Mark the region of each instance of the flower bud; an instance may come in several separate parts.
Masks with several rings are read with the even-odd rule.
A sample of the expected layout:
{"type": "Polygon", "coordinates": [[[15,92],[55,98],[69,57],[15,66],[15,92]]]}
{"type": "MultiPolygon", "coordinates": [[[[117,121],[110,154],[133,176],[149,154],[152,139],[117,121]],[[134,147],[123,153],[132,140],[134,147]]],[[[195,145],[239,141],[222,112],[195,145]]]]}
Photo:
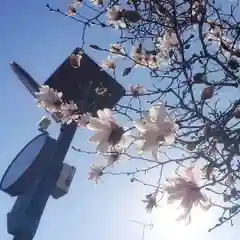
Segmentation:
{"type": "Polygon", "coordinates": [[[71,54],[73,55],[69,56],[70,65],[74,68],[79,68],[80,66],[80,64],[82,57],[80,54],[71,54]]]}
{"type": "Polygon", "coordinates": [[[213,97],[214,90],[214,86],[210,86],[205,88],[204,89],[202,93],[202,97],[204,100],[209,99],[213,97]]]}

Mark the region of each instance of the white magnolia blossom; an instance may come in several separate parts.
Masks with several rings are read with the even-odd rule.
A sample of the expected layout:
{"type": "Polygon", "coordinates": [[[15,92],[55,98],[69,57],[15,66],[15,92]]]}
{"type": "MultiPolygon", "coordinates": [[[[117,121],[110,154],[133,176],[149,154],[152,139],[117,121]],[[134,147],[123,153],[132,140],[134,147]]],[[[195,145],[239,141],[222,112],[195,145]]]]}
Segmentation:
{"type": "Polygon", "coordinates": [[[133,85],[131,84],[129,87],[129,92],[135,97],[137,97],[145,93],[146,89],[144,88],[145,87],[139,84],[133,85]]]}
{"type": "Polygon", "coordinates": [[[191,218],[191,211],[194,206],[200,206],[204,211],[208,210],[211,206],[210,200],[201,192],[201,188],[198,185],[198,180],[196,174],[193,167],[186,169],[185,176],[179,176],[168,181],[170,184],[164,188],[164,191],[168,194],[167,199],[169,204],[173,203],[176,201],[180,201],[180,206],[183,210],[183,213],[179,216],[177,220],[186,220],[188,225],[189,222],[190,224],[191,218]]]}
{"type": "Polygon", "coordinates": [[[87,114],[80,114],[77,105],[72,102],[71,103],[67,103],[61,104],[60,110],[61,116],[61,121],[64,123],[69,124],[73,122],[76,122],[80,128],[81,127],[83,126],[85,127],[89,121],[90,117],[90,115],[86,113],[87,114]]]}
{"type": "Polygon", "coordinates": [[[206,40],[210,40],[213,41],[219,45],[220,45],[220,42],[222,38],[222,31],[220,27],[221,26],[215,25],[214,26],[214,22],[213,24],[209,31],[206,33],[205,38],[206,40]]]}
{"type": "Polygon", "coordinates": [[[123,128],[117,125],[116,121],[114,118],[110,109],[105,109],[101,110],[97,111],[98,118],[96,117],[91,117],[86,127],[90,130],[97,132],[91,137],[90,137],[89,141],[93,143],[97,143],[97,149],[98,151],[103,153],[108,152],[110,148],[114,146],[118,146],[124,149],[128,148],[130,144],[132,139],[128,130],[126,133],[123,128]]]}
{"type": "Polygon", "coordinates": [[[124,48],[120,46],[122,45],[119,44],[111,44],[109,50],[109,51],[113,57],[124,57],[126,54],[126,52],[124,48]]]}
{"type": "Polygon", "coordinates": [[[171,121],[166,118],[165,107],[163,104],[159,104],[150,108],[149,113],[144,113],[145,123],[141,121],[139,121],[135,122],[135,126],[140,133],[140,136],[136,138],[136,143],[138,147],[139,147],[141,151],[151,151],[154,158],[157,159],[157,154],[160,142],[164,143],[165,142],[168,144],[173,144],[175,140],[175,133],[178,129],[178,125],[174,122],[176,121],[171,121]]]}
{"type": "Polygon", "coordinates": [[[116,69],[116,64],[109,56],[108,59],[107,59],[103,61],[101,66],[102,66],[103,69],[109,69],[113,71],[116,69]]]}
{"type": "Polygon", "coordinates": [[[88,180],[94,180],[97,184],[100,179],[101,181],[101,177],[103,174],[104,167],[96,164],[92,164],[94,165],[91,165],[88,177],[88,180]]]}
{"type": "Polygon", "coordinates": [[[157,207],[156,196],[156,194],[148,194],[147,196],[146,194],[146,199],[142,200],[142,202],[146,203],[146,207],[145,208],[147,212],[151,213],[153,208],[156,207],[157,207]]]}
{"type": "Polygon", "coordinates": [[[192,14],[196,19],[196,20],[200,21],[202,17],[202,12],[201,10],[204,5],[204,1],[200,0],[195,0],[192,5],[192,14]]]}
{"type": "Polygon", "coordinates": [[[146,51],[145,49],[141,47],[141,48],[134,46],[133,45],[131,52],[131,58],[133,59],[135,66],[133,67],[143,67],[143,68],[147,67],[153,69],[157,69],[163,66],[168,64],[168,59],[165,55],[164,56],[160,50],[158,53],[154,53],[150,51],[146,51]]]}
{"type": "Polygon", "coordinates": [[[39,106],[45,109],[51,113],[59,110],[62,103],[62,94],[61,92],[59,93],[55,90],[46,85],[42,85],[39,89],[39,92],[35,92],[36,101],[39,103],[39,106]]]}
{"type": "Polygon", "coordinates": [[[137,66],[142,63],[143,57],[145,53],[145,50],[144,49],[139,47],[133,46],[131,52],[131,58],[132,58],[136,65],[137,66]]]}
{"type": "Polygon", "coordinates": [[[157,39],[157,42],[156,47],[161,51],[164,53],[177,46],[178,45],[178,41],[176,33],[172,32],[166,31],[163,36],[161,39],[161,37],[157,39]]]}
{"type": "Polygon", "coordinates": [[[122,28],[120,29],[126,28],[126,24],[123,19],[122,16],[122,10],[119,5],[116,5],[110,8],[108,8],[107,15],[109,25],[113,25],[116,28],[122,28]]]}

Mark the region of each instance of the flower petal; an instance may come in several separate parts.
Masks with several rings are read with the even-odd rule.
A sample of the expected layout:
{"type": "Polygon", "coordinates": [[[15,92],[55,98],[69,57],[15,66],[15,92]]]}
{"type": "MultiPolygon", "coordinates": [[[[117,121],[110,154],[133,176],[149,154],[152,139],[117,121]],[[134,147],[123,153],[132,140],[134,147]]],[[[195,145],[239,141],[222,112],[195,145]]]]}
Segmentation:
{"type": "Polygon", "coordinates": [[[136,145],[138,149],[142,149],[146,140],[142,139],[138,139],[133,142],[136,144],[136,145]]]}
{"type": "Polygon", "coordinates": [[[100,119],[93,117],[91,118],[90,118],[89,122],[86,127],[90,130],[94,131],[103,130],[101,131],[106,131],[108,128],[108,126],[102,123],[102,121],[100,119]]]}
{"type": "Polygon", "coordinates": [[[159,105],[154,106],[149,109],[149,114],[153,121],[160,123],[158,124],[162,124],[164,123],[165,115],[165,106],[163,104],[159,104],[159,105]]]}
{"type": "Polygon", "coordinates": [[[156,160],[158,159],[158,145],[156,145],[152,147],[152,155],[155,161],[156,160]]]}
{"type": "Polygon", "coordinates": [[[106,134],[104,131],[100,131],[98,132],[89,138],[89,141],[95,143],[100,142],[104,139],[102,138],[105,138],[106,134]]]}
{"type": "Polygon", "coordinates": [[[192,182],[195,182],[194,171],[194,167],[190,167],[185,170],[185,174],[188,180],[192,182]]]}
{"type": "Polygon", "coordinates": [[[142,123],[141,121],[138,121],[134,123],[135,126],[138,130],[139,131],[143,133],[147,131],[148,127],[147,124],[142,123]]]}
{"type": "Polygon", "coordinates": [[[174,143],[175,139],[175,134],[171,132],[170,134],[164,136],[164,138],[166,142],[166,143],[170,145],[174,143]]]}
{"type": "Polygon", "coordinates": [[[183,196],[182,195],[180,192],[176,192],[176,193],[171,194],[168,196],[167,203],[170,204],[174,203],[176,201],[181,200],[183,196]]]}
{"type": "Polygon", "coordinates": [[[97,146],[97,150],[101,153],[103,153],[107,152],[109,147],[109,143],[107,141],[106,142],[104,138],[97,146]]]}
{"type": "Polygon", "coordinates": [[[143,112],[142,114],[144,118],[147,123],[151,123],[152,122],[150,117],[149,112],[143,112]]]}
{"type": "Polygon", "coordinates": [[[108,119],[114,119],[113,115],[110,109],[105,108],[104,110],[103,108],[103,111],[105,115],[108,119]]]}
{"type": "Polygon", "coordinates": [[[124,134],[121,139],[119,143],[118,144],[119,146],[125,149],[129,147],[132,141],[132,137],[130,135],[124,134]]]}

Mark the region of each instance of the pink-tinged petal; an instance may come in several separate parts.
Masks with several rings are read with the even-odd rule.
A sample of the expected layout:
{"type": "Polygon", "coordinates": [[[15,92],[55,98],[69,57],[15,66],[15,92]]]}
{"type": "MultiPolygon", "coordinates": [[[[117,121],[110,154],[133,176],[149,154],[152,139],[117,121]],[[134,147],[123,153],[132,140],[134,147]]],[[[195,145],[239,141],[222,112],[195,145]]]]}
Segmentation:
{"type": "Polygon", "coordinates": [[[199,200],[204,203],[209,203],[210,201],[208,197],[204,194],[200,192],[199,200]]]}
{"type": "Polygon", "coordinates": [[[188,180],[192,182],[195,182],[194,171],[194,167],[190,167],[185,170],[185,175],[188,180]]]}
{"type": "Polygon", "coordinates": [[[179,125],[175,123],[174,122],[172,129],[172,130],[176,132],[178,129],[179,131],[179,125]]]}
{"type": "Polygon", "coordinates": [[[144,151],[156,151],[156,149],[158,146],[158,145],[155,140],[151,139],[146,139],[146,141],[145,141],[143,146],[142,149],[144,151]]]}
{"type": "Polygon", "coordinates": [[[98,109],[97,114],[99,118],[104,124],[108,124],[109,123],[109,119],[108,118],[103,110],[99,110],[98,109]]]}
{"type": "Polygon", "coordinates": [[[166,186],[164,189],[164,191],[168,193],[168,194],[172,194],[176,192],[176,187],[174,186],[166,186]]]}
{"type": "Polygon", "coordinates": [[[175,134],[171,132],[172,133],[168,133],[170,134],[164,136],[164,138],[167,144],[172,145],[174,143],[175,139],[175,134]]]}
{"type": "Polygon", "coordinates": [[[188,183],[184,178],[178,177],[174,179],[174,183],[177,188],[184,188],[189,185],[188,184],[188,183]]]}
{"type": "Polygon", "coordinates": [[[119,143],[118,144],[119,146],[125,149],[129,147],[132,141],[132,137],[128,135],[123,135],[119,143]]]}
{"type": "Polygon", "coordinates": [[[177,221],[181,221],[187,218],[186,217],[186,216],[182,214],[175,220],[177,221]]]}
{"type": "Polygon", "coordinates": [[[181,207],[188,209],[190,209],[191,210],[193,203],[191,195],[185,195],[182,200],[180,206],[181,204],[181,207]]]}
{"type": "Polygon", "coordinates": [[[173,202],[178,201],[182,199],[183,198],[182,194],[178,193],[172,193],[174,194],[170,194],[167,199],[167,203],[170,204],[175,203],[173,202]]]}
{"type": "Polygon", "coordinates": [[[103,139],[97,146],[97,150],[101,153],[103,153],[107,152],[109,147],[109,143],[103,139]]]}
{"type": "Polygon", "coordinates": [[[148,128],[147,124],[142,123],[142,122],[139,121],[134,123],[135,126],[138,130],[139,131],[143,133],[146,132],[148,128]]]}
{"type": "Polygon", "coordinates": [[[108,128],[108,126],[104,124],[100,121],[100,119],[93,117],[89,120],[89,124],[88,122],[87,127],[89,130],[96,131],[100,131],[98,130],[106,131],[108,128]]]}
{"type": "Polygon", "coordinates": [[[163,129],[164,127],[164,132],[167,134],[173,132],[177,131],[176,130],[176,126],[179,126],[174,123],[176,122],[166,121],[165,120],[164,124],[162,124],[163,129]]]}
{"type": "Polygon", "coordinates": [[[186,226],[190,224],[192,219],[191,215],[189,213],[186,217],[186,226]]]}
{"type": "Polygon", "coordinates": [[[149,112],[143,112],[142,114],[144,118],[147,123],[151,123],[152,122],[150,116],[149,117],[149,112]]]}
{"type": "Polygon", "coordinates": [[[159,105],[154,106],[149,109],[149,114],[153,121],[154,121],[161,125],[162,124],[164,123],[165,115],[165,106],[163,104],[159,104],[159,105]]]}
{"type": "Polygon", "coordinates": [[[157,160],[158,158],[158,145],[156,145],[152,147],[152,155],[154,160],[157,160]]]}
{"type": "Polygon", "coordinates": [[[146,140],[142,139],[138,139],[133,142],[136,144],[136,145],[138,149],[142,149],[144,145],[146,140]]]}
{"type": "Polygon", "coordinates": [[[202,210],[204,211],[208,211],[212,206],[211,202],[205,203],[204,203],[200,201],[199,200],[199,205],[202,210]]]}
{"type": "Polygon", "coordinates": [[[115,120],[112,113],[110,109],[105,108],[104,110],[103,108],[103,111],[105,115],[108,119],[115,120]]]}
{"type": "Polygon", "coordinates": [[[102,131],[100,131],[98,132],[89,138],[89,142],[98,143],[96,142],[101,142],[105,137],[106,133],[102,131]]]}

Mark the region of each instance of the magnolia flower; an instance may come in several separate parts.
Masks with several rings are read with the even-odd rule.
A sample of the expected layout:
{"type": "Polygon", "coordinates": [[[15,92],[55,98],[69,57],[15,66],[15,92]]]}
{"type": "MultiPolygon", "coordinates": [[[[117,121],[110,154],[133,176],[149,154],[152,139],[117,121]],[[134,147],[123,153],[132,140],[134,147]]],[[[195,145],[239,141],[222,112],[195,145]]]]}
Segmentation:
{"type": "Polygon", "coordinates": [[[178,41],[176,33],[172,32],[166,31],[162,38],[161,37],[157,39],[156,47],[163,52],[166,51],[167,51],[177,46],[175,45],[178,45],[178,41]]]}
{"type": "Polygon", "coordinates": [[[198,186],[196,174],[193,167],[186,169],[185,175],[184,177],[180,176],[167,181],[171,184],[164,188],[164,190],[168,195],[167,199],[170,204],[176,201],[180,201],[180,206],[183,210],[183,213],[179,216],[177,220],[186,220],[189,224],[191,220],[191,216],[190,214],[193,207],[194,206],[200,206],[204,211],[208,210],[211,206],[209,199],[201,192],[201,188],[198,186]]]}
{"type": "Polygon", "coordinates": [[[133,46],[131,52],[131,57],[135,63],[135,67],[142,66],[142,64],[143,58],[145,54],[145,50],[141,47],[139,47],[133,46]]]}
{"type": "Polygon", "coordinates": [[[42,85],[39,89],[39,92],[35,92],[36,101],[39,103],[40,107],[44,108],[45,109],[51,113],[51,112],[58,111],[62,103],[62,94],[61,92],[59,93],[53,89],[46,85],[42,85]]]}
{"type": "Polygon", "coordinates": [[[92,164],[94,165],[91,165],[90,170],[88,177],[88,180],[95,180],[95,181],[97,184],[100,179],[101,181],[101,177],[103,174],[104,167],[96,164],[92,164]]]}
{"type": "Polygon", "coordinates": [[[145,88],[141,85],[139,84],[133,85],[131,84],[129,88],[129,90],[134,97],[137,97],[141,95],[145,92],[145,88]]]}
{"type": "Polygon", "coordinates": [[[168,60],[169,60],[168,56],[166,56],[161,52],[160,52],[156,54],[149,54],[148,56],[143,58],[143,64],[152,69],[157,69],[161,67],[166,66],[168,64],[168,60]],[[148,60],[144,62],[145,59],[146,59],[148,60]]]}
{"type": "Polygon", "coordinates": [[[193,18],[194,16],[196,20],[200,21],[202,17],[202,15],[201,8],[202,8],[204,3],[202,2],[204,1],[198,0],[197,0],[193,2],[192,7],[192,12],[193,18]]]}
{"type": "Polygon", "coordinates": [[[163,104],[159,104],[150,108],[149,113],[144,113],[145,123],[141,122],[142,121],[135,122],[135,127],[137,128],[141,135],[140,136],[136,138],[136,143],[141,150],[142,151],[151,151],[153,155],[154,158],[157,159],[157,155],[159,144],[159,142],[165,142],[172,145],[175,140],[175,133],[177,129],[178,131],[178,125],[173,121],[167,120],[165,116],[165,107],[163,104]]]}
{"type": "Polygon", "coordinates": [[[108,20],[109,24],[109,25],[113,25],[116,28],[126,28],[126,24],[123,19],[122,16],[122,9],[121,11],[120,6],[116,5],[110,8],[108,8],[107,15],[108,20]]]}
{"type": "Polygon", "coordinates": [[[124,149],[128,148],[131,142],[131,136],[129,135],[129,131],[125,132],[124,131],[123,127],[118,126],[114,118],[110,109],[105,109],[101,110],[97,110],[98,119],[97,117],[91,117],[86,127],[90,130],[94,131],[97,133],[91,137],[90,137],[89,141],[95,143],[97,143],[97,150],[102,153],[106,152],[111,148],[109,147],[119,146],[123,148],[124,149]]]}
{"type": "Polygon", "coordinates": [[[153,207],[157,207],[156,196],[156,194],[148,194],[147,196],[146,194],[146,199],[142,200],[142,202],[146,203],[146,207],[145,208],[148,213],[152,213],[151,212],[153,208],[153,207]]]}
{"type": "Polygon", "coordinates": [[[109,58],[103,61],[102,63],[102,67],[105,69],[109,69],[114,71],[116,69],[116,65],[114,61],[109,57],[109,58]]]}
{"type": "Polygon", "coordinates": [[[80,118],[80,116],[78,112],[78,108],[77,105],[72,102],[70,103],[66,103],[62,104],[60,108],[60,113],[61,111],[62,115],[61,121],[65,123],[69,124],[74,121],[80,118]]]}
{"type": "Polygon", "coordinates": [[[213,23],[210,29],[205,36],[205,39],[213,41],[219,44],[220,44],[220,41],[222,37],[222,31],[220,27],[221,26],[215,25],[213,24],[215,23],[213,23]]]}
{"type": "Polygon", "coordinates": [[[111,44],[109,50],[109,51],[113,56],[114,57],[120,57],[118,56],[124,57],[126,54],[125,49],[120,46],[122,45],[118,44],[111,44]]]}

